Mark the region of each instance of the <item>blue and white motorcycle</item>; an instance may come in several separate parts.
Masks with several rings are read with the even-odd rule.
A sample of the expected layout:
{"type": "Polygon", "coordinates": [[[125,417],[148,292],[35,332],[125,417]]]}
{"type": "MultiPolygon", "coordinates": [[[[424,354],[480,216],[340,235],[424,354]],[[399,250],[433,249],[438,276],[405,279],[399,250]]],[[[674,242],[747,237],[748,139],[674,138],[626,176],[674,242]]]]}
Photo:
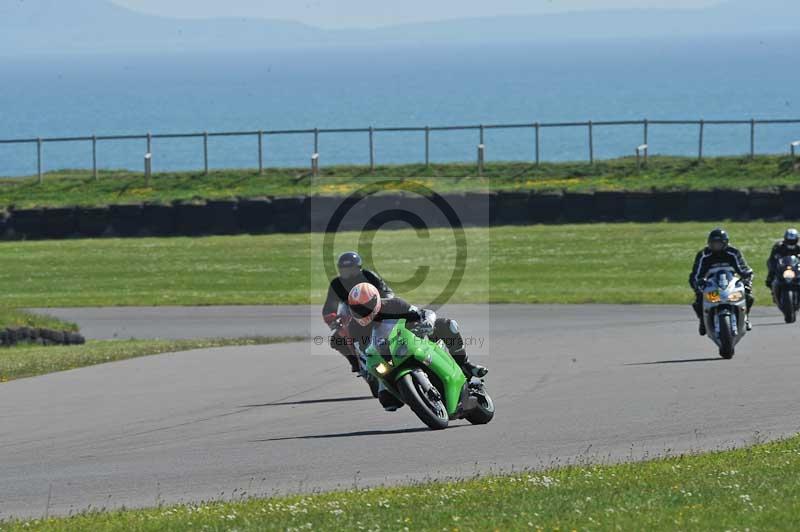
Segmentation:
{"type": "Polygon", "coordinates": [[[704,318],[709,338],[718,346],[720,356],[726,359],[733,358],[736,346],[747,333],[746,322],[747,315],[745,286],[740,277],[731,266],[721,266],[709,270],[703,284],[703,304],[704,318]]]}

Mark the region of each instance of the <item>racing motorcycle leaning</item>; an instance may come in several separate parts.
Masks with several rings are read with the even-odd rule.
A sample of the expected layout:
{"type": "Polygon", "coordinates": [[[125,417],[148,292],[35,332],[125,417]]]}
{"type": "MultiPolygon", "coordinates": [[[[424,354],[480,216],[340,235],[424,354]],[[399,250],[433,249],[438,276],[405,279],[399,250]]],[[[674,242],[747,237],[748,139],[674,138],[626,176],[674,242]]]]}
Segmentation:
{"type": "Polygon", "coordinates": [[[746,334],[746,295],[744,283],[732,267],[728,266],[721,266],[710,269],[703,283],[703,310],[705,323],[709,338],[718,346],[720,356],[726,359],[731,359],[735,353],[735,347],[746,334]]]}
{"type": "Polygon", "coordinates": [[[410,407],[420,420],[433,430],[441,430],[447,427],[450,420],[465,419],[474,424],[487,424],[494,418],[494,404],[485,387],[483,380],[474,377],[468,380],[442,342],[435,343],[427,338],[420,338],[406,327],[406,320],[384,320],[374,327],[370,344],[366,351],[366,362],[369,373],[379,380],[383,388],[410,407]]]}
{"type": "Polygon", "coordinates": [[[772,284],[772,290],[773,300],[781,311],[783,312],[786,323],[795,323],[798,310],[800,310],[800,259],[794,255],[780,258],[777,264],[775,278],[772,284]]]}

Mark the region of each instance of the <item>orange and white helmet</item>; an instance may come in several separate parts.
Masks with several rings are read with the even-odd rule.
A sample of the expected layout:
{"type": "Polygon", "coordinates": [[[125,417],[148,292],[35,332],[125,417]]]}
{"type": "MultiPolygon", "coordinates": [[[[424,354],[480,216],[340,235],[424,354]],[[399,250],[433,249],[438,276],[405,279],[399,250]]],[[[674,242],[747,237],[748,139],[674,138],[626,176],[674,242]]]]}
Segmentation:
{"type": "Polygon", "coordinates": [[[348,304],[354,317],[359,324],[363,326],[369,325],[381,310],[381,297],[377,288],[369,283],[362,283],[357,285],[350,291],[348,299],[348,304]]]}

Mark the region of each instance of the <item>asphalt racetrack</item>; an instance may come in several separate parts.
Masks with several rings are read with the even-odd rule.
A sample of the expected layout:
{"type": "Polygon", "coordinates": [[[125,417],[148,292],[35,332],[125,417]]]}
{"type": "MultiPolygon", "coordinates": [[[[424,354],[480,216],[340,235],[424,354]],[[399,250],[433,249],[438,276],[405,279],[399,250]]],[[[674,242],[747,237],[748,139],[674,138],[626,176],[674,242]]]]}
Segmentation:
{"type": "MultiPolygon", "coordinates": [[[[492,424],[475,428],[460,420],[443,432],[429,432],[406,407],[390,415],[370,398],[366,384],[347,373],[345,360],[310,340],[302,343],[218,349],[142,358],[0,384],[0,518],[66,514],[87,509],[139,506],[417,481],[523,468],[543,468],[581,461],[626,460],[741,445],[800,432],[800,348],[800,327],[785,325],[777,310],[757,309],[753,330],[739,346],[732,362],[720,359],[712,342],[698,336],[690,307],[588,306],[453,306],[442,313],[458,319],[473,348],[474,357],[491,369],[487,382],[498,411],[492,424]]],[[[324,335],[317,310],[304,307],[239,308],[72,310],[51,312],[79,322],[90,337],[181,337],[241,334],[324,335]]]]}

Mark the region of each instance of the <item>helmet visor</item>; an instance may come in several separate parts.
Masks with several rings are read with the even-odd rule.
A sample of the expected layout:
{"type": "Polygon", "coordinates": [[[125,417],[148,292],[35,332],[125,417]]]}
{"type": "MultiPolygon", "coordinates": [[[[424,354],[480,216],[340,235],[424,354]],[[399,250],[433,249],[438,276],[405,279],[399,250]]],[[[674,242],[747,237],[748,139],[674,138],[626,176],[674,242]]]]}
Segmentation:
{"type": "Polygon", "coordinates": [[[361,268],[356,265],[347,265],[339,267],[339,272],[341,277],[347,279],[351,279],[357,277],[361,272],[361,268]]]}
{"type": "Polygon", "coordinates": [[[726,243],[720,240],[713,240],[709,242],[709,248],[714,252],[719,252],[724,250],[726,246],[726,243]]]}
{"type": "Polygon", "coordinates": [[[365,304],[353,305],[350,307],[353,315],[357,318],[365,318],[371,315],[374,311],[378,300],[374,298],[365,304]]]}

